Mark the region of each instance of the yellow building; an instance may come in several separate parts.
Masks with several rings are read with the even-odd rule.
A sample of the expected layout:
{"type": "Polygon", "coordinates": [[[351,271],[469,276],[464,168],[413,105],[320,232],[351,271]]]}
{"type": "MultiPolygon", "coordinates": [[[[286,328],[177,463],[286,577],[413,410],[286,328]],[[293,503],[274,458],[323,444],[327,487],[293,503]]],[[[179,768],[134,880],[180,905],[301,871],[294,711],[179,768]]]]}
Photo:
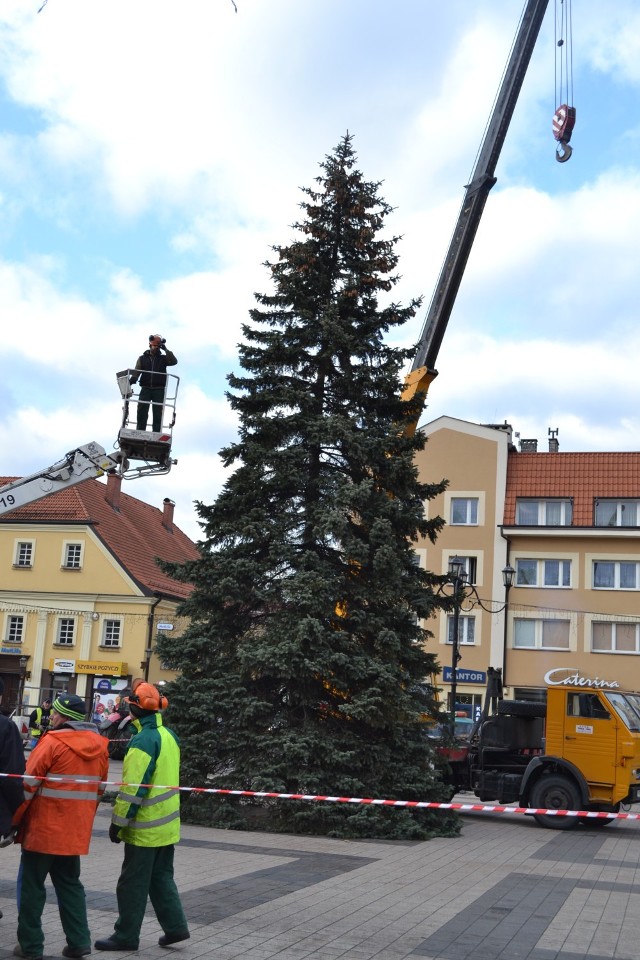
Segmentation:
{"type": "MultiPolygon", "coordinates": [[[[516,445],[509,424],[484,426],[443,416],[422,428],[429,441],[417,459],[421,480],[432,482],[447,478],[447,491],[426,505],[431,516],[441,516],[447,523],[435,544],[419,543],[420,563],[436,573],[446,574],[451,557],[462,557],[468,581],[475,588],[461,605],[458,637],[462,658],[458,664],[456,705],[473,713],[481,703],[488,666],[502,669],[508,697],[543,697],[546,687],[569,676],[616,681],[624,688],[640,689],[640,452],[563,453],[552,430],[547,451],[539,452],[535,440],[522,440],[516,445]],[[508,565],[515,569],[513,587],[506,591],[502,571],[508,565]]],[[[451,614],[443,614],[425,624],[434,634],[433,645],[443,669],[441,685],[449,706],[453,639],[451,614]]]]}
{"type": "Polygon", "coordinates": [[[106,484],[92,479],[14,511],[0,520],[0,673],[5,685],[4,708],[13,709],[21,699],[33,709],[43,694],[66,690],[85,697],[88,709],[104,709],[137,676],[146,675],[153,683],[172,678],[152,652],[158,630],[172,630],[178,635],[185,625],[176,615],[177,604],[188,596],[190,587],[165,575],[155,559],[181,562],[198,558],[196,546],[173,522],[174,503],[167,499],[160,510],[122,492],[120,476],[108,475],[106,484]]]}

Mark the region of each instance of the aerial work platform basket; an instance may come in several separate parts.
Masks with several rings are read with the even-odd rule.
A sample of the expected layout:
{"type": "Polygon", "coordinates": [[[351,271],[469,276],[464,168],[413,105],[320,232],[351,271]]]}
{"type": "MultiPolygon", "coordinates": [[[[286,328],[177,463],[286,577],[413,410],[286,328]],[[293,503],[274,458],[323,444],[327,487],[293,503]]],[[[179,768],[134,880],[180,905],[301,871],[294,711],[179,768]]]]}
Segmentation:
{"type": "Polygon", "coordinates": [[[140,372],[130,368],[117,372],[116,376],[123,402],[123,417],[115,446],[119,448],[120,470],[123,477],[132,478],[149,475],[166,474],[177,461],[171,458],[172,433],[176,418],[175,407],[180,377],[166,373],[164,396],[162,402],[141,401],[139,384],[131,384],[130,379],[132,375],[138,376],[140,372]],[[141,404],[148,405],[149,420],[153,422],[155,413],[157,419],[157,408],[161,407],[161,429],[157,431],[146,429],[138,429],[138,412],[141,404]]]}

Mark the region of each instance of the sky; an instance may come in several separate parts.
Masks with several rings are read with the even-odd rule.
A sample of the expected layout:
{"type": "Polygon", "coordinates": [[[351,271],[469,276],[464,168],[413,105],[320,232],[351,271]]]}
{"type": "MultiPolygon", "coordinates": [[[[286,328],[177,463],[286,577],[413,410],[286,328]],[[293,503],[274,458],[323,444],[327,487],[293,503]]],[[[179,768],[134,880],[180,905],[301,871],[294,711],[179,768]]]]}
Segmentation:
{"type": "MultiPolygon", "coordinates": [[[[173,452],[178,462],[168,475],[127,482],[125,491],[160,507],[165,496],[176,501],[176,523],[195,540],[201,535],[192,502],[213,503],[225,479],[218,451],[236,436],[237,424],[225,398],[227,373],[240,372],[237,348],[256,292],[270,290],[266,262],[274,245],[292,242],[304,186],[312,185],[321,161],[349,131],[365,178],[382,182],[381,193],[394,208],[387,229],[401,238],[397,301],[424,296],[423,310],[394,337],[402,347],[416,344],[522,11],[523,0],[234,0],[46,0],[2,0],[0,7],[0,324],[3,364],[0,386],[0,475],[27,475],[54,463],[75,447],[93,440],[112,452],[122,413],[115,372],[134,363],[153,333],[160,333],[178,357],[179,393],[173,452]]],[[[509,422],[522,438],[538,438],[545,450],[548,428],[557,429],[561,451],[637,450],[640,436],[640,269],[640,10],[635,0],[577,0],[573,6],[573,100],[577,113],[571,160],[557,164],[551,122],[555,107],[555,3],[551,1],[496,171],[498,182],[491,192],[441,350],[423,422],[445,415],[479,423],[509,422]]]]}

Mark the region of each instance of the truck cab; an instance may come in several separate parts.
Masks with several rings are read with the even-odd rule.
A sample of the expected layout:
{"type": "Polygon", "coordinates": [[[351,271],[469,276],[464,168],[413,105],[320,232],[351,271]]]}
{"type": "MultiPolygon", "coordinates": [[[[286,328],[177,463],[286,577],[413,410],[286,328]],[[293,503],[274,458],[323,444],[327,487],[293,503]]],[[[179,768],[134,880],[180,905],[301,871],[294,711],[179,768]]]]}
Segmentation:
{"type": "MultiPolygon", "coordinates": [[[[589,812],[617,812],[621,804],[640,802],[640,694],[607,687],[584,686],[577,684],[550,686],[547,691],[547,702],[499,700],[494,715],[482,716],[472,737],[466,757],[450,760],[451,784],[456,790],[472,790],[481,801],[512,803],[538,810],[577,810],[589,812]]],[[[537,813],[533,815],[541,825],[557,829],[571,829],[581,821],[603,826],[613,821],[606,818],[571,817],[550,813],[537,813]]]]}

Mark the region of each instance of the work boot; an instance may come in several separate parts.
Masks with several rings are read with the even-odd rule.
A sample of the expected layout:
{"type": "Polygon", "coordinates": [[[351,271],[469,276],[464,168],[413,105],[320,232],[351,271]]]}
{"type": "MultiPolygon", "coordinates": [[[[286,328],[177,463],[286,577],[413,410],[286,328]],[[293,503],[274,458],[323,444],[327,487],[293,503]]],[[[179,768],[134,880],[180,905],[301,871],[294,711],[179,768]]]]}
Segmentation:
{"type": "Polygon", "coordinates": [[[16,957],[22,958],[22,960],[43,960],[43,955],[30,955],[23,951],[19,943],[13,948],[13,955],[16,957]]]}
{"type": "Polygon", "coordinates": [[[163,947],[169,946],[169,945],[186,940],[190,938],[190,933],[187,929],[178,933],[172,934],[165,934],[161,936],[158,941],[158,944],[163,947]]]}
{"type": "Polygon", "coordinates": [[[79,958],[91,954],[91,946],[73,947],[66,945],[62,951],[62,956],[69,958],[79,958]]]}
{"type": "Polygon", "coordinates": [[[94,946],[97,950],[106,951],[138,951],[138,944],[132,945],[119,942],[112,937],[101,939],[95,941],[94,946]]]}

